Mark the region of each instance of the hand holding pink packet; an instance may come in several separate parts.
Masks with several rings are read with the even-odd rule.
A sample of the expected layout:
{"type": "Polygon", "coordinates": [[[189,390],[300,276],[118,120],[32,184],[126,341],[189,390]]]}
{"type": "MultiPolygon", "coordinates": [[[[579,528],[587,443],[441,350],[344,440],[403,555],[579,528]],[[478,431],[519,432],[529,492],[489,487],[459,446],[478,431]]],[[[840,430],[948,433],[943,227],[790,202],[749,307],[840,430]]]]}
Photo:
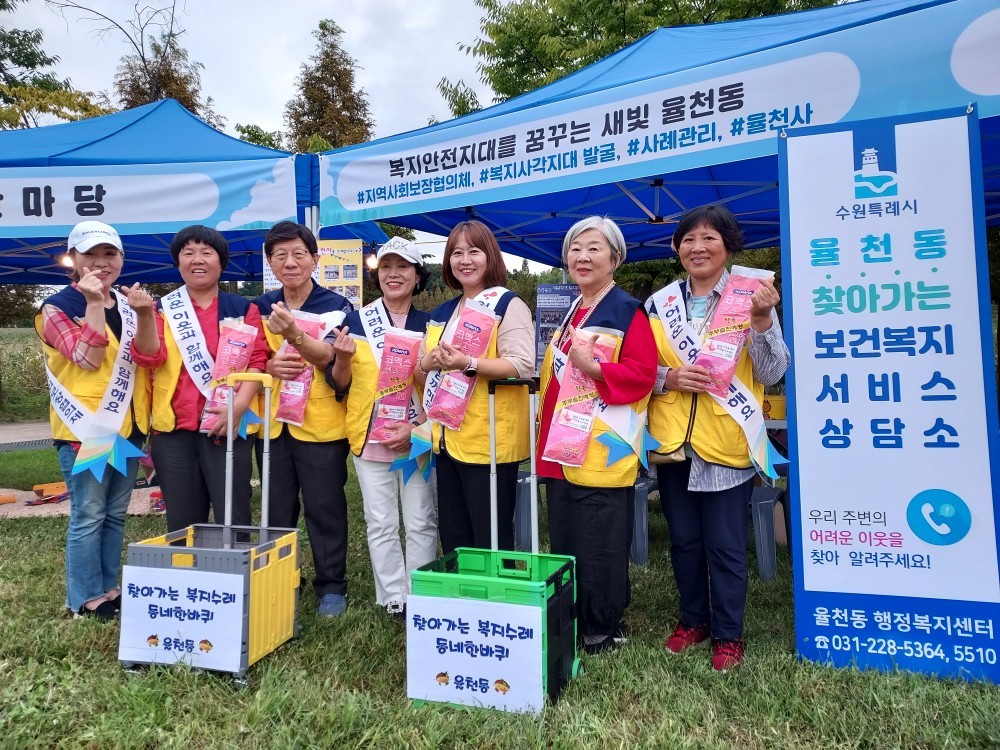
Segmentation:
{"type": "MultiPolygon", "coordinates": [[[[595,411],[600,398],[594,380],[578,368],[567,358],[557,397],[553,418],[542,454],[543,459],[574,467],[582,466],[589,446],[595,411]]],[[[612,337],[601,334],[594,346],[594,357],[601,362],[608,362],[613,358],[615,342],[612,337]]],[[[586,331],[575,331],[574,342],[582,337],[589,337],[594,335],[586,331]]]]}
{"type": "MultiPolygon", "coordinates": [[[[247,368],[254,345],[258,329],[237,319],[226,319],[220,322],[220,336],[212,376],[213,381],[220,380],[235,372],[244,372],[247,368]]],[[[228,402],[228,386],[218,385],[213,388],[211,395],[207,400],[199,428],[201,432],[208,432],[216,426],[220,417],[215,413],[206,410],[212,407],[225,406],[228,402]]]]}
{"type": "MultiPolygon", "coordinates": [[[[451,371],[443,374],[440,385],[434,395],[427,413],[429,418],[452,430],[458,430],[468,408],[476,378],[471,378],[458,371],[451,371]]],[[[465,354],[471,357],[480,357],[486,352],[496,323],[496,317],[484,306],[471,300],[466,300],[450,342],[465,354]]]]}
{"type": "Polygon", "coordinates": [[[417,354],[422,337],[419,333],[398,329],[390,329],[383,338],[382,360],[376,387],[376,400],[373,425],[367,441],[371,443],[379,443],[391,437],[387,428],[393,425],[408,421],[409,406],[413,387],[413,376],[417,360],[417,354]]]}
{"type": "MultiPolygon", "coordinates": [[[[301,426],[304,420],[304,415],[314,375],[314,368],[308,365],[293,380],[282,380],[278,398],[276,421],[301,426]]],[[[322,338],[322,333],[325,328],[325,323],[320,315],[313,313],[306,313],[296,310],[292,312],[296,320],[296,324],[301,331],[312,338],[322,338]]],[[[283,352],[289,349],[297,351],[288,341],[284,341],[278,352],[283,352]]]]}
{"type": "Polygon", "coordinates": [[[704,334],[704,342],[694,364],[708,369],[713,383],[706,391],[721,397],[726,397],[733,378],[738,360],[749,333],[751,313],[752,297],[762,286],[762,279],[773,278],[773,272],[761,269],[734,266],[718,304],[704,334]]]}

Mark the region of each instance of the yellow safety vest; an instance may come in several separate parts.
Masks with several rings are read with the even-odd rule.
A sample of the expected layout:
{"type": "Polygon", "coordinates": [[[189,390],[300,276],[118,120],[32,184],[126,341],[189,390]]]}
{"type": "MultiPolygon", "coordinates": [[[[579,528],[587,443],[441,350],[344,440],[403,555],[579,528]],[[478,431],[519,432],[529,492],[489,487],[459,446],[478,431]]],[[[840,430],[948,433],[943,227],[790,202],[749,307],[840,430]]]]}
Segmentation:
{"type": "MultiPolygon", "coordinates": [[[[472,464],[490,464],[488,380],[477,377],[466,413],[459,430],[452,431],[432,422],[432,442],[436,453],[445,445],[449,455],[457,461],[472,464]]],[[[530,454],[528,427],[529,397],[526,388],[498,388],[495,394],[495,422],[498,464],[525,460],[530,454]]],[[[439,343],[457,302],[452,300],[438,307],[431,315],[426,334],[426,350],[430,351],[439,343]]],[[[492,332],[484,358],[498,358],[497,335],[506,306],[515,295],[507,291],[496,310],[499,319],[492,332]]]]}

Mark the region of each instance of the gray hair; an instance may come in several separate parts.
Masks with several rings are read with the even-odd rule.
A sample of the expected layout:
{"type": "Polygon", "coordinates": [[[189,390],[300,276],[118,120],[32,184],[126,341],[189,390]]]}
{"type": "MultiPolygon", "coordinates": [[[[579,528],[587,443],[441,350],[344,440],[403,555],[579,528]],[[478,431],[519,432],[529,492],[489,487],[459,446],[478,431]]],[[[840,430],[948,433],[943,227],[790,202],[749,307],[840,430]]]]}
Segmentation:
{"type": "Polygon", "coordinates": [[[564,266],[568,266],[568,253],[571,246],[578,236],[584,232],[593,229],[599,230],[606,240],[611,250],[612,260],[616,269],[626,261],[626,242],[620,229],[615,222],[606,217],[598,216],[589,216],[575,223],[568,231],[563,241],[562,248],[562,261],[564,266]]]}

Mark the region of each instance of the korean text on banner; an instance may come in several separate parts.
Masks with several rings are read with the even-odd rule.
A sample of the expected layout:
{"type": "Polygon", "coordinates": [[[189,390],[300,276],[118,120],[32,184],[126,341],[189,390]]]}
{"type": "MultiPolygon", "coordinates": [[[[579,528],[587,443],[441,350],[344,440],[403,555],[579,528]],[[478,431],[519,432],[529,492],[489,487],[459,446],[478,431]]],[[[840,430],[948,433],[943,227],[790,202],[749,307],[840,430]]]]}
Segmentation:
{"type": "Polygon", "coordinates": [[[835,664],[888,669],[897,667],[939,674],[1000,680],[994,631],[1000,627],[1000,581],[997,548],[997,416],[985,258],[978,121],[965,111],[867,121],[841,126],[791,131],[781,149],[786,322],[792,347],[791,407],[793,508],[799,507],[795,540],[797,647],[803,657],[835,664]]]}

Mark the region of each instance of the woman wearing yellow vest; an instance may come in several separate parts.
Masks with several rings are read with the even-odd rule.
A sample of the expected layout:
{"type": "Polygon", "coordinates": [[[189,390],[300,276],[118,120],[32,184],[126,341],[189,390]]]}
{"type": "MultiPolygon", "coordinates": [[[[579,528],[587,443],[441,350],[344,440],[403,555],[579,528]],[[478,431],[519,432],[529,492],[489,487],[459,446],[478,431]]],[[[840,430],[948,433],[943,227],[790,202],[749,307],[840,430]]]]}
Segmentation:
{"type": "Polygon", "coordinates": [[[656,361],[654,340],[641,302],[614,285],[613,273],[626,259],[625,240],[615,222],[603,217],[589,217],[574,224],[563,239],[562,260],[581,292],[551,342],[543,361],[538,460],[538,476],[545,478],[551,551],[576,557],[578,629],[584,651],[594,654],[617,646],[628,636],[622,617],[631,597],[628,567],[634,515],[634,487],[640,461],[632,446],[634,436],[642,441],[643,417],[654,381],[656,361]]]}
{"type": "MultiPolygon", "coordinates": [[[[135,356],[138,364],[156,368],[153,378],[152,431],[151,449],[163,492],[168,532],[207,522],[211,508],[216,523],[224,523],[227,410],[225,406],[205,406],[212,393],[211,379],[217,357],[225,361],[235,346],[226,345],[232,334],[223,335],[223,321],[232,321],[250,328],[249,341],[240,341],[250,352],[246,371],[261,372],[266,364],[268,352],[257,309],[248,299],[219,290],[218,281],[228,262],[228,241],[216,229],[196,224],[180,230],[171,241],[170,254],[185,284],[158,301],[157,332],[162,344],[158,357],[135,356]],[[202,431],[203,413],[214,413],[216,419],[202,431]]],[[[233,436],[232,524],[248,526],[251,520],[251,444],[248,438],[233,436]]],[[[257,395],[257,384],[248,382],[238,386],[233,404],[234,422],[238,423],[257,395]]]]}
{"type": "MultiPolygon", "coordinates": [[[[671,241],[689,277],[653,295],[647,304],[659,353],[658,381],[649,405],[649,430],[660,443],[661,464],[657,468],[660,496],[670,533],[672,563],[680,599],[680,620],[664,645],[669,652],[679,653],[711,637],[713,668],[723,672],[743,662],[743,620],[747,591],[746,539],[754,474],[747,440],[735,418],[726,411],[726,401],[705,392],[712,382],[708,369],[689,363],[679,342],[688,337],[700,341],[730,277],[725,265],[730,256],[743,248],[742,232],[733,214],[723,206],[702,206],[687,213],[678,224],[671,241]],[[682,326],[685,334],[671,337],[669,325],[682,326]]],[[[762,400],[765,386],[778,382],[791,362],[774,309],[780,297],[770,278],[752,297],[749,338],[737,361],[736,376],[748,391],[742,397],[762,400]]]]}
{"type": "Polygon", "coordinates": [[[405,383],[410,382],[414,355],[425,332],[430,314],[413,307],[413,296],[425,288],[429,275],[416,244],[395,236],[378,250],[372,280],[383,296],[347,316],[344,327],[333,335],[334,363],[327,373],[338,393],[347,393],[347,430],[363,501],[369,550],[374,574],[377,603],[392,617],[403,618],[409,590],[409,572],[437,558],[437,539],[434,472],[415,465],[396,470],[392,463],[410,451],[412,427],[425,421],[425,415],[414,405],[419,403],[419,389],[413,389],[410,409],[398,403],[405,399],[405,383]],[[400,398],[394,402],[386,391],[395,386],[404,388],[400,398]],[[400,539],[400,506],[405,530],[405,557],[400,539]],[[404,337],[402,330],[412,333],[404,337]]]}
{"type": "MultiPolygon", "coordinates": [[[[415,377],[422,386],[428,380],[425,406],[431,401],[435,381],[456,370],[471,379],[462,399],[468,404],[457,430],[433,422],[432,443],[437,460],[438,520],[442,547],[445,554],[461,546],[489,548],[491,543],[490,512],[490,458],[488,382],[494,379],[532,376],[535,359],[534,329],[529,308],[516,294],[504,288],[508,277],[496,236],[482,222],[472,220],[457,224],[447,239],[441,272],[446,285],[463,293],[433,310],[419,357],[415,377]],[[469,299],[477,309],[487,308],[496,319],[482,356],[469,356],[454,344],[456,327],[469,299]]],[[[514,549],[513,521],[518,463],[529,456],[528,431],[528,399],[526,389],[498,389],[496,399],[498,538],[500,549],[514,549]]]]}
{"type": "Polygon", "coordinates": [[[318,615],[337,618],[346,608],[347,504],[344,488],[347,478],[346,409],[323,376],[331,357],[330,347],[322,341],[324,334],[335,329],[353,308],[347,299],[311,279],[318,262],[318,243],[309,228],[287,220],[274,225],[263,240],[268,265],[283,286],[258,298],[255,302],[265,320],[265,329],[272,354],[266,371],[285,381],[292,381],[309,367],[312,375],[301,420],[296,415],[285,422],[276,420],[283,400],[290,397],[285,391],[272,396],[269,522],[276,527],[295,528],[298,524],[301,497],[315,569],[313,587],[318,599],[318,615]],[[294,314],[316,315],[326,327],[315,337],[305,332],[294,314]]]}
{"type": "Polygon", "coordinates": [[[108,621],[118,615],[121,603],[118,581],[126,513],[138,466],[137,456],[149,424],[149,375],[131,361],[131,349],[154,355],[158,350],[153,299],[136,284],[119,292],[112,289],[122,270],[124,255],[122,242],[115,228],[98,221],[85,221],[75,226],[68,238],[68,252],[73,268],[71,285],[44,300],[34,325],[43,343],[51,398],[50,421],[56,450],[70,499],[70,513],[66,551],[67,605],[77,617],[89,616],[108,621]],[[105,454],[97,446],[111,447],[120,437],[128,440],[132,448],[119,444],[116,449],[130,458],[113,468],[107,465],[107,454],[95,462],[93,456],[105,454]]]}

